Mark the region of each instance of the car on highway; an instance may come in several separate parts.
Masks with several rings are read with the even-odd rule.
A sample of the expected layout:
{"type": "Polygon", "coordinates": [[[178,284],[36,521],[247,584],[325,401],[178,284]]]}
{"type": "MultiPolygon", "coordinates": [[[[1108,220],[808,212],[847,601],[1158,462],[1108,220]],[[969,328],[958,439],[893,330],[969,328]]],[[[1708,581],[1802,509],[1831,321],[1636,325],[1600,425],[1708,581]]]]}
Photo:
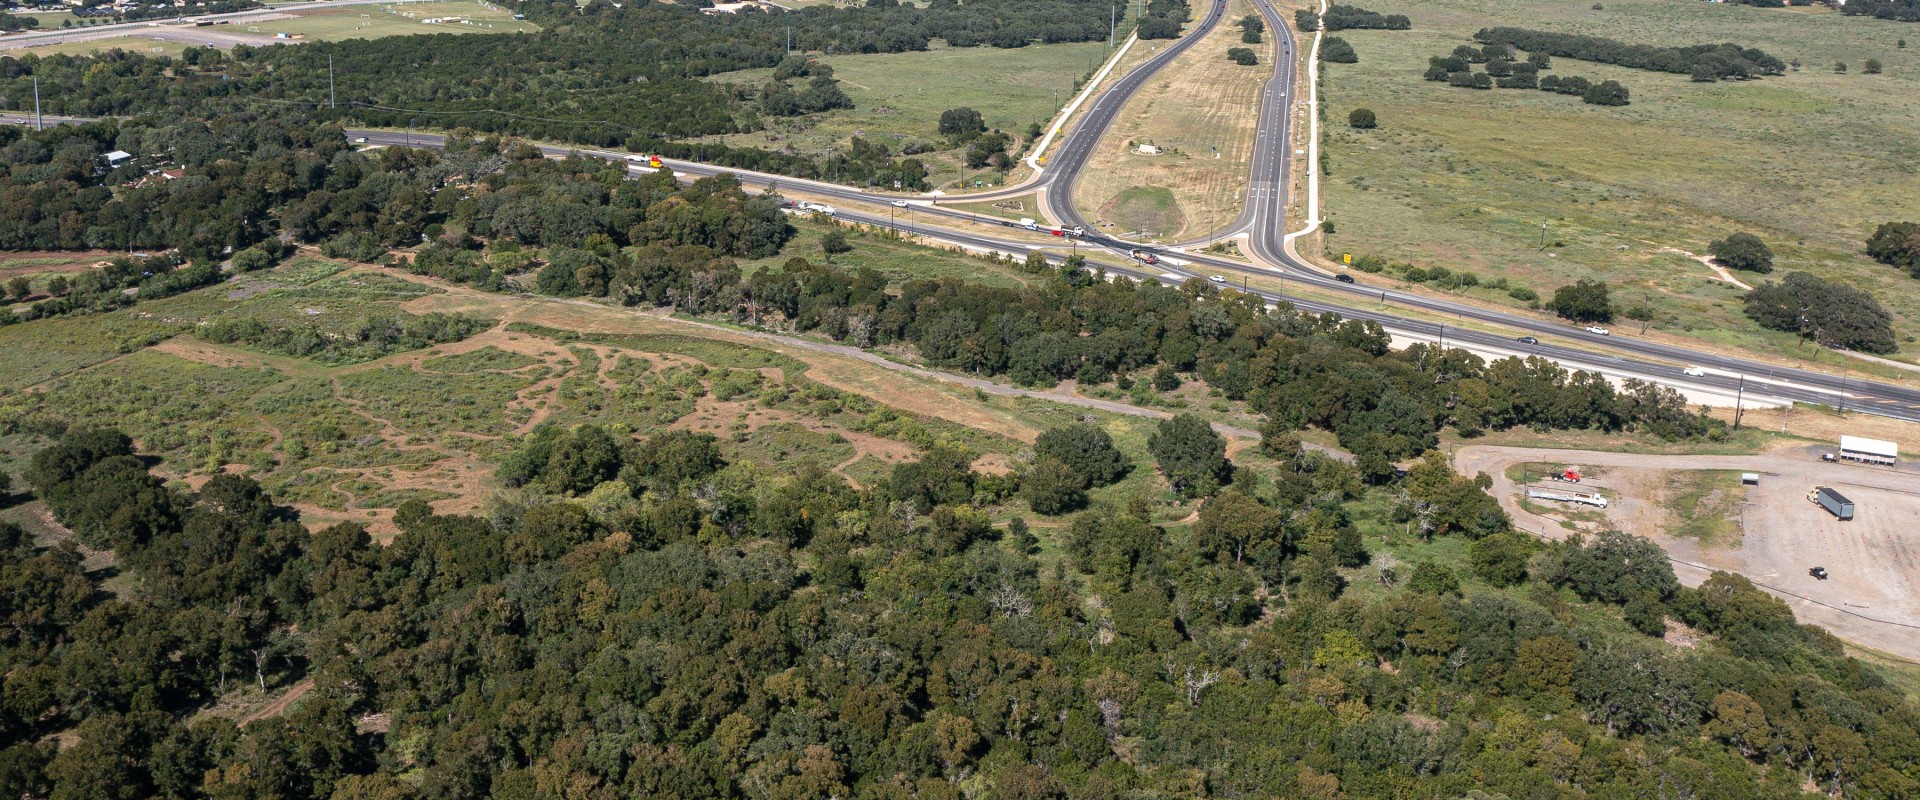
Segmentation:
{"type": "Polygon", "coordinates": [[[908,201],[902,199],[898,199],[891,202],[891,206],[898,208],[907,208],[909,205],[908,201]]]}
{"type": "Polygon", "coordinates": [[[1354,284],[1356,281],[1351,275],[1343,273],[1333,276],[1336,281],[1348,284],[1354,284]]]}
{"type": "Polygon", "coordinates": [[[1602,336],[1609,336],[1610,332],[1607,328],[1595,325],[1589,325],[1584,328],[1585,331],[1592,334],[1602,336]]]}
{"type": "Polygon", "coordinates": [[[1224,277],[1217,274],[1208,276],[1208,280],[1215,283],[1224,283],[1226,282],[1224,277]]]}
{"type": "Polygon", "coordinates": [[[364,136],[358,136],[360,137],[355,137],[352,141],[357,144],[364,144],[368,142],[368,137],[364,136]]]}
{"type": "Polygon", "coordinates": [[[1703,377],[1707,374],[1702,368],[1695,366],[1689,366],[1682,370],[1684,375],[1692,377],[1703,377]]]}
{"type": "Polygon", "coordinates": [[[1067,234],[1077,237],[1085,236],[1085,228],[1082,226],[1072,226],[1072,227],[1064,229],[1067,234]]]}
{"type": "Polygon", "coordinates": [[[1539,344],[1539,340],[1535,337],[1531,336],[1522,336],[1517,339],[1517,341],[1524,344],[1535,345],[1539,344]]]}

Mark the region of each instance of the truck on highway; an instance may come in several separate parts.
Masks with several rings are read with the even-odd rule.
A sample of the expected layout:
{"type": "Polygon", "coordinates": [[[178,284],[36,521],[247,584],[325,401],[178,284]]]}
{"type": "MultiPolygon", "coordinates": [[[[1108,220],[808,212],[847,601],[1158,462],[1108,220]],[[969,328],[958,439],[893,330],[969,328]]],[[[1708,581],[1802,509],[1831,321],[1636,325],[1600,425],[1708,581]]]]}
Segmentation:
{"type": "Polygon", "coordinates": [[[656,169],[663,168],[663,161],[656,155],[636,155],[627,155],[625,159],[629,164],[656,169]]]}
{"type": "Polygon", "coordinates": [[[809,201],[802,201],[797,206],[797,210],[803,213],[815,213],[833,216],[837,213],[834,208],[826,204],[809,201]]]}
{"type": "Polygon", "coordinates": [[[1833,488],[1821,486],[1813,489],[1808,495],[1808,500],[1826,510],[1840,520],[1845,521],[1853,519],[1855,508],[1854,503],[1833,488]]]}
{"type": "Polygon", "coordinates": [[[1021,228],[1032,231],[1037,231],[1039,228],[1036,220],[1032,218],[1020,218],[1018,225],[1021,228]]]}
{"type": "Polygon", "coordinates": [[[1158,264],[1159,260],[1157,256],[1150,252],[1145,250],[1136,248],[1129,251],[1129,256],[1146,264],[1158,264]]]}

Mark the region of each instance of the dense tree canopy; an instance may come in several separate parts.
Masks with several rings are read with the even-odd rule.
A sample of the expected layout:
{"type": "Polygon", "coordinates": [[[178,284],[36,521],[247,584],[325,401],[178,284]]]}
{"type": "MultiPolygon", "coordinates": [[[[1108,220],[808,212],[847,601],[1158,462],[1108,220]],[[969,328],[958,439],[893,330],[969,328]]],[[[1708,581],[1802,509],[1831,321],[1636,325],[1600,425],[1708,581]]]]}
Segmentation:
{"type": "Polygon", "coordinates": [[[1764,327],[1795,333],[1824,345],[1873,353],[1891,353],[1898,349],[1898,342],[1891,325],[1892,317],[1871,294],[1842,283],[1827,281],[1807,273],[1795,272],[1786,275],[1783,281],[1763,283],[1745,296],[1745,314],[1764,327]]]}
{"type": "Polygon", "coordinates": [[[1560,286],[1546,306],[1562,317],[1577,322],[1606,322],[1611,320],[1614,313],[1607,284],[1596,280],[1581,279],[1572,284],[1560,286]]]}
{"type": "Polygon", "coordinates": [[[1549,56],[1611,64],[1638,69],[1687,75],[1694,74],[1697,67],[1704,66],[1719,78],[1752,78],[1783,74],[1788,67],[1785,62],[1756,48],[1743,48],[1735,44],[1660,47],[1629,44],[1600,37],[1505,27],[1478,30],[1474,38],[1485,44],[1505,46],[1524,51],[1545,53],[1549,56]]]}
{"type": "Polygon", "coordinates": [[[1715,261],[1728,267],[1765,274],[1773,270],[1773,251],[1755,235],[1745,232],[1737,232],[1724,239],[1713,241],[1708,249],[1715,261]]]}
{"type": "Polygon", "coordinates": [[[1867,253],[1877,261],[1908,270],[1915,278],[1920,278],[1920,223],[1910,222],[1888,222],[1880,225],[1867,243],[1867,253]]]}

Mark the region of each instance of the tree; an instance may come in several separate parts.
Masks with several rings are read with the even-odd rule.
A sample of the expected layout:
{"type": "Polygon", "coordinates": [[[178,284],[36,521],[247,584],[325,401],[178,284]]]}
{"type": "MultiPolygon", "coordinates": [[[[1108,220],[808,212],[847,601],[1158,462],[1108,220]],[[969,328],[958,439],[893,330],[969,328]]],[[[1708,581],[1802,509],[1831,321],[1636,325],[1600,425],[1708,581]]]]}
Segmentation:
{"type": "Polygon", "coordinates": [[[1044,431],[1036,440],[1034,449],[1037,457],[1056,459],[1080,475],[1089,487],[1110,485],[1125,476],[1132,466],[1128,458],[1118,450],[1109,434],[1101,427],[1086,423],[1076,423],[1044,431]]]}
{"type": "Polygon", "coordinates": [[[1608,285],[1603,282],[1589,279],[1581,279],[1572,284],[1562,286],[1556,289],[1552,298],[1545,306],[1562,317],[1575,322],[1611,322],[1614,312],[1610,302],[1608,285]]]}
{"type": "Polygon", "coordinates": [[[1837,74],[1845,74],[1848,70],[1847,64],[1843,61],[1836,61],[1833,66],[1833,71],[1837,74]]]}
{"type": "Polygon", "coordinates": [[[1606,80],[1588,87],[1582,95],[1584,103],[1605,106],[1625,106],[1630,104],[1630,94],[1628,88],[1614,80],[1606,80]]]}
{"type": "Polygon", "coordinates": [[[1646,539],[1617,531],[1603,531],[1589,541],[1576,537],[1567,544],[1562,564],[1565,582],[1583,597],[1620,605],[1648,594],[1661,600],[1672,596],[1679,585],[1665,551],[1646,539]]]}
{"type": "Polygon", "coordinates": [[[1881,224],[1867,242],[1867,253],[1875,260],[1889,265],[1909,270],[1914,277],[1920,278],[1920,222],[1889,222],[1881,224]]]}
{"type": "Polygon", "coordinates": [[[1716,261],[1731,268],[1752,271],[1763,274],[1772,272],[1773,251],[1757,237],[1747,232],[1736,232],[1725,239],[1712,241],[1708,250],[1716,261]]]}
{"type": "Polygon", "coordinates": [[[1148,443],[1149,449],[1175,490],[1188,497],[1209,496],[1230,480],[1232,466],[1226,457],[1226,442],[1204,419],[1192,414],[1181,414],[1158,424],[1148,443]]]}
{"type": "Polygon", "coordinates": [[[1250,14],[1240,19],[1236,25],[1242,29],[1242,43],[1256,44],[1261,42],[1265,28],[1263,19],[1258,14],[1250,14]]]}
{"type": "Polygon", "coordinates": [[[1325,61],[1335,63],[1358,63],[1357,51],[1347,41],[1339,37],[1328,37],[1321,43],[1321,58],[1325,61]]]}
{"type": "Polygon", "coordinates": [[[1827,281],[1806,273],[1795,272],[1787,275],[1783,281],[1764,283],[1746,295],[1744,304],[1746,315],[1764,327],[1794,333],[1827,346],[1873,353],[1890,353],[1897,350],[1898,344],[1892,325],[1892,318],[1870,293],[1839,283],[1827,281]]]}
{"type": "Polygon", "coordinates": [[[1044,457],[1039,459],[1021,480],[1020,495],[1036,513],[1051,516],[1079,509],[1086,504],[1086,478],[1058,458],[1044,457]]]}
{"type": "Polygon", "coordinates": [[[1408,581],[1408,586],[1412,593],[1436,597],[1443,596],[1460,596],[1461,590],[1458,576],[1451,567],[1424,559],[1417,562],[1408,581]]]}
{"type": "Polygon", "coordinates": [[[1254,51],[1248,48],[1229,48],[1226,55],[1229,60],[1239,65],[1246,66],[1253,66],[1258,64],[1258,60],[1254,51]]]}
{"type": "Polygon", "coordinates": [[[1228,491],[1207,499],[1201,508],[1194,530],[1194,545],[1201,555],[1216,560],[1238,564],[1251,561],[1277,567],[1286,549],[1287,539],[1281,515],[1240,491],[1228,491]]]}
{"type": "Polygon", "coordinates": [[[842,231],[836,229],[829,232],[822,237],[821,248],[825,256],[830,260],[835,255],[850,252],[853,248],[846,236],[842,231]]]}
{"type": "Polygon", "coordinates": [[[5,287],[7,295],[17,300],[27,298],[31,293],[29,279],[24,276],[16,276],[6,282],[5,287]]]}
{"type": "Polygon", "coordinates": [[[1377,128],[1377,119],[1375,114],[1372,110],[1364,108],[1356,108],[1350,112],[1349,117],[1350,127],[1364,130],[1377,128]]]}
{"type": "Polygon", "coordinates": [[[966,143],[987,130],[981,113],[969,107],[962,107],[945,111],[939,116],[938,133],[954,144],[966,143]]]}
{"type": "Polygon", "coordinates": [[[1882,63],[1877,59],[1870,58],[1865,60],[1863,70],[1866,74],[1874,75],[1882,73],[1882,63]]]}
{"type": "Polygon", "coordinates": [[[69,290],[69,281],[65,276],[57,275],[49,279],[47,286],[47,290],[49,295],[57,297],[65,296],[69,290]]]}
{"type": "Polygon", "coordinates": [[[1495,533],[1474,541],[1468,551],[1474,574],[1482,580],[1496,586],[1512,586],[1525,581],[1528,577],[1526,568],[1528,560],[1541,546],[1531,537],[1518,532],[1509,530],[1495,533]]]}

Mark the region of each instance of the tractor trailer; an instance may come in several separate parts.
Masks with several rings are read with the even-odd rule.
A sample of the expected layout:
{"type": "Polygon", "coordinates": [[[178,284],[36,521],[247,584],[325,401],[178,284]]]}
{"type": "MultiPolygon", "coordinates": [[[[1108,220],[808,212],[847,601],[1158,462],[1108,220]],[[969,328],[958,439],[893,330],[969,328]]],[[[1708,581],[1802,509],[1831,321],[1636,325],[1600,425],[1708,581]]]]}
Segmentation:
{"type": "Polygon", "coordinates": [[[1838,520],[1845,521],[1853,519],[1855,507],[1853,502],[1837,491],[1830,487],[1815,487],[1808,495],[1809,501],[1821,507],[1835,516],[1838,520]]]}

